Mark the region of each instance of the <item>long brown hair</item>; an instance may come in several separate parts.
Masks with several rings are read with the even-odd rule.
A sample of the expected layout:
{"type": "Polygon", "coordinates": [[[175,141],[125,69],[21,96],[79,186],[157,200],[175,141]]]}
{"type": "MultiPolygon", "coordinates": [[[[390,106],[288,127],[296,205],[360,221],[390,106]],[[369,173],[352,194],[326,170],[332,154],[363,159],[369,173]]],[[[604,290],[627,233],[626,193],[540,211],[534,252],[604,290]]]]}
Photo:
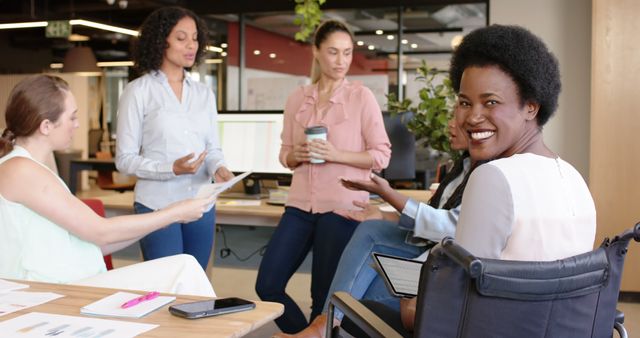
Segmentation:
{"type": "MultiPolygon", "coordinates": [[[[352,43],[354,40],[354,35],[345,23],[335,20],[329,20],[322,23],[316,30],[314,34],[313,45],[318,49],[320,49],[320,45],[328,38],[328,36],[335,32],[343,32],[347,34],[351,37],[352,43]]],[[[312,62],[311,75],[311,79],[312,83],[316,83],[319,81],[321,73],[320,67],[315,57],[314,57],[312,62]]]]}
{"type": "Polygon", "coordinates": [[[42,121],[47,120],[55,123],[63,112],[64,110],[65,91],[69,91],[68,83],[59,77],[48,75],[36,75],[27,78],[18,83],[13,89],[10,95],[5,112],[6,128],[0,138],[0,157],[4,156],[12,150],[15,138],[29,136],[37,131],[42,121]]]}

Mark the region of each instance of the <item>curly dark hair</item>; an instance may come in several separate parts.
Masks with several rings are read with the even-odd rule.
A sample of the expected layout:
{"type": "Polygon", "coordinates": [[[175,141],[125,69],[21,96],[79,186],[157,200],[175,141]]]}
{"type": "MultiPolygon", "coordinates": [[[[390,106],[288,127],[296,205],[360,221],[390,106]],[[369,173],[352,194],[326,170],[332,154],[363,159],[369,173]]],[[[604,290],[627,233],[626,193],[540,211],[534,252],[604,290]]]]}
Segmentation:
{"type": "Polygon", "coordinates": [[[536,118],[538,126],[542,127],[546,123],[556,110],[561,86],[559,70],[557,59],[547,48],[543,41],[526,29],[518,26],[493,25],[475,30],[465,36],[462,42],[453,53],[449,72],[453,88],[458,93],[460,89],[461,76],[466,68],[476,66],[496,66],[510,76],[517,86],[522,105],[528,102],[535,102],[539,104],[540,108],[536,118]]]}
{"type": "Polygon", "coordinates": [[[199,63],[204,54],[208,39],[208,31],[205,23],[190,10],[179,7],[163,7],[152,12],[145,20],[139,30],[140,36],[132,43],[132,53],[137,74],[141,75],[151,71],[158,70],[162,64],[164,52],[167,47],[166,39],[178,21],[185,17],[189,17],[195,20],[197,30],[198,48],[195,59],[196,60],[194,65],[199,63]]]}

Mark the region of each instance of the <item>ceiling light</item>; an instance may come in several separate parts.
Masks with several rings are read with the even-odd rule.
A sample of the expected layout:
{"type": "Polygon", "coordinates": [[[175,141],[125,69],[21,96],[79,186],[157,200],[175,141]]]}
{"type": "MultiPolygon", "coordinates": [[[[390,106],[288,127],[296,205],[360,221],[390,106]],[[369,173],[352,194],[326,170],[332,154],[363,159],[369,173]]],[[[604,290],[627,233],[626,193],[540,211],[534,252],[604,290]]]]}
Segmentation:
{"type": "Polygon", "coordinates": [[[134,62],[132,61],[111,61],[107,62],[97,62],[97,66],[100,67],[130,67],[134,66],[134,62]]]}
{"type": "Polygon", "coordinates": [[[49,23],[45,21],[38,21],[36,22],[28,22],[10,23],[0,24],[0,29],[12,29],[25,28],[42,27],[46,27],[49,23]]]}
{"type": "Polygon", "coordinates": [[[463,38],[463,36],[461,35],[456,35],[452,38],[451,43],[451,45],[452,49],[456,49],[461,42],[462,42],[463,38]]]}
{"type": "Polygon", "coordinates": [[[208,51],[214,52],[218,52],[219,53],[223,51],[223,49],[219,47],[213,46],[207,46],[206,49],[208,51]]]}
{"type": "Polygon", "coordinates": [[[364,42],[360,40],[355,43],[359,46],[363,46],[364,44],[364,42]]]}
{"type": "Polygon", "coordinates": [[[269,56],[269,58],[274,59],[277,57],[276,53],[270,53],[269,56]]]}
{"type": "Polygon", "coordinates": [[[394,35],[387,35],[387,40],[393,40],[394,39],[394,35]]]}
{"type": "Polygon", "coordinates": [[[98,76],[102,74],[102,72],[98,66],[95,56],[90,47],[83,46],[77,46],[68,50],[64,58],[62,72],[75,73],[82,76],[98,76]]]}
{"type": "Polygon", "coordinates": [[[78,34],[71,34],[68,38],[67,37],[68,41],[75,42],[88,41],[91,39],[87,36],[78,34]]]}
{"type": "Polygon", "coordinates": [[[375,46],[373,45],[369,45],[368,48],[370,50],[374,50],[375,48],[375,46]]]}
{"type": "Polygon", "coordinates": [[[224,57],[227,56],[227,52],[222,52],[221,55],[222,56],[224,57]]]}
{"type": "Polygon", "coordinates": [[[218,64],[223,62],[223,60],[221,59],[205,59],[205,64],[218,64]]]}
{"type": "Polygon", "coordinates": [[[409,46],[414,49],[418,47],[419,46],[415,43],[413,43],[409,46]]]}
{"type": "Polygon", "coordinates": [[[377,35],[382,35],[384,33],[383,30],[376,30],[375,33],[377,35]]]}
{"type": "Polygon", "coordinates": [[[125,34],[133,36],[137,36],[139,35],[138,31],[133,30],[119,27],[100,23],[81,19],[68,20],[71,25],[80,25],[100,29],[113,32],[125,34]]]}
{"type": "Polygon", "coordinates": [[[221,43],[220,47],[223,48],[227,48],[228,46],[228,44],[226,43],[221,43]]]}
{"type": "Polygon", "coordinates": [[[253,52],[254,56],[255,54],[256,56],[261,54],[261,51],[259,50],[254,50],[253,52]]]}
{"type": "Polygon", "coordinates": [[[407,44],[408,42],[408,40],[406,39],[402,39],[401,42],[403,44],[407,44]]]}
{"type": "Polygon", "coordinates": [[[63,67],[63,63],[51,63],[50,66],[51,69],[62,69],[63,67]]]}

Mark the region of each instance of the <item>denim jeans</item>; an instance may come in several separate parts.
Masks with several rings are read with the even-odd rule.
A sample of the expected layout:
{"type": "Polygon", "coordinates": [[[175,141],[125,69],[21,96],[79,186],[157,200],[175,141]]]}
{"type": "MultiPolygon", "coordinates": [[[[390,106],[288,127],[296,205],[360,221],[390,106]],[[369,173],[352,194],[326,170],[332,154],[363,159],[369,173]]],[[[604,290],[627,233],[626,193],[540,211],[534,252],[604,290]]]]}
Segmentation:
{"type": "MultiPolygon", "coordinates": [[[[200,219],[189,223],[173,223],[161,229],[155,231],[147,235],[140,240],[140,245],[144,260],[146,261],[178,254],[188,254],[193,255],[205,271],[208,263],[213,245],[215,233],[215,207],[203,215],[200,219]]],[[[136,214],[152,212],[153,210],[135,201],[134,208],[136,214]]]]}
{"type": "Polygon", "coordinates": [[[330,284],[342,252],[358,223],[331,212],[314,214],[292,207],[287,207],[277,227],[268,244],[266,251],[259,268],[256,284],[256,292],[262,300],[277,302],[284,305],[284,314],[274,321],[284,333],[297,333],[307,326],[308,322],[301,310],[285,290],[287,283],[304,260],[309,251],[313,248],[313,254],[311,284],[312,309],[310,321],[321,312],[327,296],[330,284]]]}
{"type": "MultiPolygon", "coordinates": [[[[373,260],[371,253],[376,252],[407,258],[415,258],[424,252],[425,248],[406,244],[405,239],[407,231],[400,228],[396,223],[380,220],[370,220],[361,223],[355,231],[343,253],[329,291],[329,296],[338,291],[344,291],[350,294],[356,299],[367,299],[376,301],[384,304],[399,311],[399,298],[390,293],[376,271],[372,268],[373,260]]],[[[341,319],[343,314],[336,310],[336,318],[341,319]]],[[[326,313],[328,306],[328,300],[323,309],[326,313]]]]}

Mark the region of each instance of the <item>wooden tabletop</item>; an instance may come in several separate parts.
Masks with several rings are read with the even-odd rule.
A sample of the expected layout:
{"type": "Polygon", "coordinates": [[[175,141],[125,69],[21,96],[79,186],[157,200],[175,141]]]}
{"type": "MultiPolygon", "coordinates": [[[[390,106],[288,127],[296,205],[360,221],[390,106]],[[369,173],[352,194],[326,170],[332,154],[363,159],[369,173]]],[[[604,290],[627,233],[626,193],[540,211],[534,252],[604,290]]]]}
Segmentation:
{"type": "MultiPolygon", "coordinates": [[[[142,318],[137,319],[127,318],[107,318],[119,320],[160,325],[139,337],[168,337],[172,338],[201,337],[241,337],[274,319],[280,316],[283,312],[283,305],[278,303],[255,301],[257,307],[252,310],[198,319],[185,319],[171,315],[167,310],[169,305],[208,299],[203,297],[189,296],[178,296],[175,301],[142,318]]],[[[53,292],[66,296],[44,304],[0,317],[0,322],[9,319],[31,312],[38,312],[76,316],[85,316],[80,313],[80,308],[95,301],[121,290],[102,288],[34,282],[16,280],[16,282],[30,285],[25,291],[53,292]]]]}

